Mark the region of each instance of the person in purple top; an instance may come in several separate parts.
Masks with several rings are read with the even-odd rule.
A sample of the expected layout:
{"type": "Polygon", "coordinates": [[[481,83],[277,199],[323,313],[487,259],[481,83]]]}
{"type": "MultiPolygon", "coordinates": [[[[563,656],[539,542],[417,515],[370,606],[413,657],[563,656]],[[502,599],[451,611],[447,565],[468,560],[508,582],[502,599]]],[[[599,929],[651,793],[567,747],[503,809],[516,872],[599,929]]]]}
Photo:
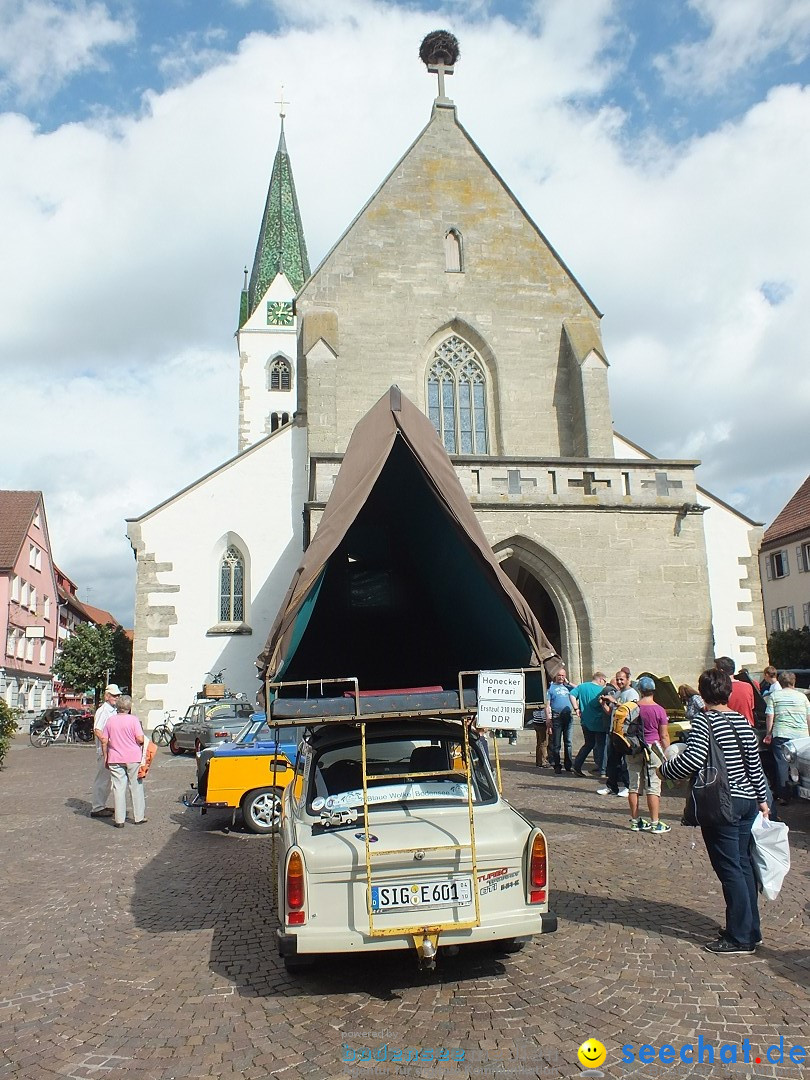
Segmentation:
{"type": "Polygon", "coordinates": [[[664,756],[663,752],[669,744],[668,729],[668,717],[666,711],[654,701],[655,681],[648,676],[641,676],[636,685],[640,698],[638,705],[644,733],[645,752],[630,759],[630,778],[628,798],[630,810],[630,830],[662,834],[671,831],[671,827],[659,819],[661,789],[661,779],[656,770],[664,756]],[[646,819],[639,816],[639,795],[645,793],[650,818],[646,819]]]}
{"type": "Polygon", "coordinates": [[[137,774],[142,762],[145,738],[139,718],[131,714],[132,697],[123,694],[116,702],[116,712],[108,718],[101,739],[103,757],[111,776],[114,805],[115,828],[124,828],[126,816],[126,794],[129,787],[134,821],[139,824],[145,821],[145,799],[143,785],[137,774]]]}

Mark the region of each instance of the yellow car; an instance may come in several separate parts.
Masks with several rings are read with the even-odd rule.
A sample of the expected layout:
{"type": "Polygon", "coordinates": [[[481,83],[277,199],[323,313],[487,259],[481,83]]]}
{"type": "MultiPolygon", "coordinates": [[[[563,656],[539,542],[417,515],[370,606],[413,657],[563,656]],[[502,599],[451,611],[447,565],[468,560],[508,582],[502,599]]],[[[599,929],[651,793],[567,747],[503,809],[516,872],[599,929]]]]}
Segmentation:
{"type": "Polygon", "coordinates": [[[207,748],[198,754],[196,794],[183,796],[184,805],[205,813],[210,809],[232,809],[234,820],[237,809],[241,810],[245,827],[253,833],[269,833],[278,827],[281,813],[281,794],[293,778],[298,743],[303,733],[301,726],[276,728],[267,724],[265,714],[256,713],[231,743],[207,748]]]}

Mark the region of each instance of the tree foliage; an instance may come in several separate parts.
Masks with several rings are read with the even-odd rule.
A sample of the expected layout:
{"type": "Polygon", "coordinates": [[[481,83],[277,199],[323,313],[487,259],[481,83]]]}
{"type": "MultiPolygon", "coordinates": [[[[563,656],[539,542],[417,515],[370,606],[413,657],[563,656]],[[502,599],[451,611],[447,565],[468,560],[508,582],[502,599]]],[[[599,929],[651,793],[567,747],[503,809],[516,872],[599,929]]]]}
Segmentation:
{"type": "Polygon", "coordinates": [[[122,688],[131,688],[132,676],[132,664],[133,646],[132,641],[120,624],[113,629],[113,642],[114,664],[110,681],[117,683],[122,688]]]}
{"type": "Polygon", "coordinates": [[[0,697],[0,767],[2,767],[4,760],[9,748],[12,739],[18,728],[18,717],[16,712],[0,697]]]}
{"type": "Polygon", "coordinates": [[[788,629],[772,633],[767,642],[770,663],[778,669],[793,668],[810,668],[810,629],[806,626],[799,629],[788,629]]]}
{"type": "Polygon", "coordinates": [[[114,642],[114,632],[111,627],[82,624],[65,642],[53,667],[54,675],[67,686],[81,693],[92,691],[98,699],[99,692],[107,682],[111,681],[116,665],[114,642]]]}

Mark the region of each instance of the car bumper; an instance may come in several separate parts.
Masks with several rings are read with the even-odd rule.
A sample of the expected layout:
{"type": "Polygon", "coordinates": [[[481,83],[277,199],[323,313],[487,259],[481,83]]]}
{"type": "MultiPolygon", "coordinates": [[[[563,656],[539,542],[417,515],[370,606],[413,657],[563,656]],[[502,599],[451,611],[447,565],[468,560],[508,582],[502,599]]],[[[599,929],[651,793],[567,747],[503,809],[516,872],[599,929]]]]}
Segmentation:
{"type": "MultiPolygon", "coordinates": [[[[374,937],[354,931],[336,932],[333,927],[322,932],[307,925],[296,932],[285,932],[280,928],[276,931],[279,952],[282,957],[290,957],[317,954],[396,950],[412,947],[413,943],[411,935],[374,937]]],[[[558,927],[557,915],[551,912],[532,912],[528,910],[512,920],[502,920],[496,925],[483,925],[478,927],[440,931],[439,946],[461,945],[519,938],[525,940],[537,935],[555,932],[558,927]]]]}

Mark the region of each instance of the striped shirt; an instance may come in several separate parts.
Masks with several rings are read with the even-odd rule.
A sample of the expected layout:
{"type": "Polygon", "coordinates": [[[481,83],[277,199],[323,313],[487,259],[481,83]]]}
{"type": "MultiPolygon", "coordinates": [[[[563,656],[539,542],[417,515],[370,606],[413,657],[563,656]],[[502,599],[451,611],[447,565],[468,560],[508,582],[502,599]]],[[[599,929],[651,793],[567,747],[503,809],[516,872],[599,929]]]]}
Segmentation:
{"type": "Polygon", "coordinates": [[[696,715],[693,719],[685,750],[678,756],[664,762],[661,767],[661,775],[668,779],[686,779],[702,767],[706,760],[709,746],[708,724],[711,723],[713,734],[723,753],[732,797],[755,798],[760,802],[766,801],[767,792],[766,783],[760,760],[757,738],[754,731],[744,716],[735,712],[720,712],[707,707],[705,713],[696,715]]]}

